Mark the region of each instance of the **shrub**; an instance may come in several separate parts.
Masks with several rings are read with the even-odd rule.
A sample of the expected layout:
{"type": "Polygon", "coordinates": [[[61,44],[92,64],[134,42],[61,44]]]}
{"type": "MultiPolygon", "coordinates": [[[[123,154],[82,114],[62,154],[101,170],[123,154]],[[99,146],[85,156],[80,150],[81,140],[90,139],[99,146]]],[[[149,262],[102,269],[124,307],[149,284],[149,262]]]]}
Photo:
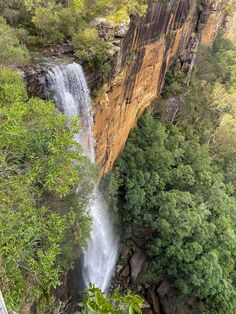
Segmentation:
{"type": "Polygon", "coordinates": [[[5,21],[1,16],[0,19],[0,63],[3,64],[26,63],[29,59],[29,54],[27,49],[21,44],[20,44],[19,40],[16,35],[14,29],[7,25],[5,21]]]}
{"type": "Polygon", "coordinates": [[[86,28],[73,35],[73,44],[76,50],[75,55],[80,58],[84,58],[88,60],[88,64],[90,69],[94,71],[102,71],[106,73],[109,72],[110,68],[108,61],[109,56],[108,52],[110,45],[102,40],[98,35],[97,29],[93,28],[86,28]]]}
{"type": "Polygon", "coordinates": [[[143,301],[141,297],[137,295],[133,295],[130,290],[126,295],[121,295],[117,289],[116,289],[112,295],[105,297],[101,290],[92,285],[90,285],[85,294],[83,302],[81,304],[83,310],[77,314],[84,314],[88,313],[88,311],[92,314],[103,314],[107,313],[111,314],[126,313],[131,313],[142,314],[142,307],[143,301]]]}
{"type": "Polygon", "coordinates": [[[46,43],[58,43],[63,42],[64,38],[64,34],[60,31],[60,27],[61,23],[59,12],[61,8],[60,6],[50,6],[50,7],[43,8],[45,7],[39,7],[35,9],[34,15],[32,20],[36,27],[38,31],[39,36],[43,38],[46,43]]]}

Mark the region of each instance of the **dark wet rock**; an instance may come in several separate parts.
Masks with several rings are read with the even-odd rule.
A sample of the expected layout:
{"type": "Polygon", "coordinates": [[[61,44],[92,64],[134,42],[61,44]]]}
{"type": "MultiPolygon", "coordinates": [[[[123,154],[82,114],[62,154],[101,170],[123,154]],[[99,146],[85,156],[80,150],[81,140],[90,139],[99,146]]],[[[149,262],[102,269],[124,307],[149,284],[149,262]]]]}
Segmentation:
{"type": "Polygon", "coordinates": [[[153,313],[152,308],[148,301],[146,300],[144,300],[143,309],[143,314],[152,314],[153,313]]]}

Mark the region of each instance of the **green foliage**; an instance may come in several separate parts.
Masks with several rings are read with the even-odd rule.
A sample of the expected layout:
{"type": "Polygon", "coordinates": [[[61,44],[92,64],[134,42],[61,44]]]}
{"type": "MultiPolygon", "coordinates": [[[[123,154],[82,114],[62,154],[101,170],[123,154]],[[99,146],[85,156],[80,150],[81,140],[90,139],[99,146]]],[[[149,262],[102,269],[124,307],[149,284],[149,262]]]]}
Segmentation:
{"type": "Polygon", "coordinates": [[[58,0],[53,0],[49,1],[43,0],[26,0],[22,1],[16,0],[11,0],[6,2],[0,2],[0,11],[10,24],[18,28],[15,36],[10,27],[0,21],[0,46],[3,56],[0,55],[0,61],[7,59],[8,62],[24,60],[27,56],[27,52],[25,48],[18,43],[17,35],[21,43],[25,43],[29,46],[33,46],[59,44],[69,40],[73,43],[76,56],[84,61],[87,61],[88,68],[92,71],[99,71],[105,79],[110,71],[109,56],[110,45],[103,39],[99,37],[98,30],[92,26],[93,21],[98,17],[102,17],[113,23],[128,23],[130,14],[144,15],[147,9],[147,4],[142,0],[124,0],[120,1],[114,0],[98,0],[94,1],[80,0],[72,0],[68,1],[58,0]],[[10,36],[12,44],[5,46],[10,36]],[[1,27],[3,31],[1,36],[1,27]],[[8,34],[4,35],[7,30],[8,34]]]}
{"type": "Polygon", "coordinates": [[[0,268],[1,288],[9,309],[18,310],[24,302],[35,300],[40,308],[40,313],[48,313],[53,301],[50,296],[51,290],[60,284],[60,276],[73,266],[73,261],[85,246],[90,230],[90,219],[86,212],[93,186],[93,170],[88,160],[82,156],[80,147],[74,140],[74,134],[79,131],[78,121],[73,120],[66,127],[66,117],[57,112],[53,103],[34,98],[28,101],[24,84],[17,74],[7,69],[0,68],[0,113],[1,125],[0,148],[0,196],[1,200],[0,209],[0,268]],[[76,193],[76,188],[80,182],[80,194],[76,193]]]}
{"type": "Polygon", "coordinates": [[[63,36],[71,36],[80,29],[82,23],[83,27],[86,23],[88,28],[91,27],[87,24],[97,17],[104,17],[117,23],[122,22],[129,22],[129,14],[137,14],[142,15],[146,12],[147,6],[143,0],[125,0],[119,1],[113,0],[103,1],[105,0],[89,1],[84,0],[60,1],[30,0],[24,0],[24,8],[33,18],[32,20],[38,30],[40,35],[44,37],[45,41],[57,42],[59,38],[61,41],[63,36]],[[50,35],[50,30],[54,34],[50,35]]]}
{"type": "Polygon", "coordinates": [[[51,6],[55,5],[55,2],[57,1],[51,0],[50,1],[44,0],[23,0],[23,3],[27,11],[33,11],[40,7],[44,7],[51,6]]]}
{"type": "Polygon", "coordinates": [[[221,34],[217,38],[212,48],[204,46],[200,46],[197,57],[196,65],[191,79],[190,86],[186,86],[185,81],[185,73],[177,71],[177,63],[174,61],[166,76],[165,86],[162,93],[163,98],[175,97],[178,103],[181,103],[180,109],[176,115],[174,120],[180,125],[185,126],[193,126],[192,131],[200,137],[201,142],[210,145],[214,158],[216,159],[233,157],[236,151],[235,131],[236,127],[236,75],[236,51],[232,42],[221,34]]]}
{"type": "Polygon", "coordinates": [[[103,292],[99,289],[92,285],[90,285],[85,294],[83,303],[81,303],[81,307],[83,308],[82,312],[78,313],[84,314],[88,313],[101,314],[141,314],[142,310],[143,299],[137,295],[133,295],[130,290],[126,295],[121,295],[117,289],[116,289],[112,295],[108,295],[108,297],[105,297],[103,292]]]}
{"type": "Polygon", "coordinates": [[[76,50],[75,55],[82,59],[87,59],[89,67],[92,71],[96,71],[100,70],[104,71],[104,75],[108,73],[110,69],[110,66],[108,62],[108,56],[109,58],[108,50],[110,45],[102,40],[98,35],[96,28],[85,28],[85,29],[73,35],[73,44],[76,50]]]}
{"type": "Polygon", "coordinates": [[[226,313],[233,314],[235,313],[236,305],[236,294],[235,287],[232,286],[232,284],[226,281],[223,281],[218,287],[218,289],[217,294],[211,297],[207,300],[206,309],[207,314],[224,314],[226,313]]]}
{"type": "Polygon", "coordinates": [[[24,63],[29,59],[29,55],[27,49],[22,45],[20,43],[14,31],[11,27],[7,25],[4,19],[0,16],[0,64],[9,64],[24,63]]]}
{"type": "Polygon", "coordinates": [[[234,82],[236,62],[236,52],[233,43],[221,34],[220,34],[214,43],[213,48],[203,46],[199,49],[195,73],[198,79],[206,81],[213,84],[217,81],[227,86],[234,87],[235,83],[234,82]]]}
{"type": "Polygon", "coordinates": [[[236,71],[236,51],[234,46],[231,41],[220,35],[215,42],[212,48],[201,47],[199,53],[195,72],[191,84],[190,89],[188,90],[184,99],[184,106],[179,118],[181,119],[183,115],[195,118],[190,123],[196,125],[197,131],[201,133],[203,137],[203,141],[210,143],[214,155],[216,159],[232,156],[236,153],[236,145],[234,133],[236,126],[236,79],[235,75],[236,71]]]}
{"type": "Polygon", "coordinates": [[[40,6],[35,9],[34,15],[32,19],[32,21],[36,27],[37,28],[39,37],[41,38],[48,43],[58,43],[63,42],[64,38],[65,38],[64,34],[60,30],[61,25],[60,12],[61,6],[52,5],[47,7],[42,7],[40,6]]]}
{"type": "Polygon", "coordinates": [[[162,90],[161,97],[164,99],[168,99],[168,97],[181,95],[180,94],[182,93],[185,86],[184,86],[183,82],[182,82],[186,75],[185,71],[182,71],[180,74],[176,75],[178,66],[177,59],[175,58],[173,58],[169,69],[166,74],[165,79],[165,83],[162,90]]]}
{"type": "MultiPolygon", "coordinates": [[[[171,282],[182,295],[193,295],[203,299],[211,300],[219,298],[220,286],[225,285],[232,287],[231,298],[235,294],[236,290],[232,283],[232,275],[235,263],[236,235],[236,222],[235,218],[236,210],[236,201],[232,194],[234,189],[224,184],[222,175],[213,165],[208,149],[199,143],[199,138],[192,134],[191,129],[181,129],[171,125],[165,125],[154,119],[150,114],[146,114],[138,123],[138,128],[132,132],[123,153],[116,166],[116,170],[120,176],[119,197],[123,203],[121,219],[122,230],[126,240],[130,238],[137,238],[146,252],[148,259],[146,266],[146,275],[144,279],[156,282],[167,279],[171,282]]],[[[235,308],[232,304],[228,306],[232,312],[235,308]]],[[[224,300],[225,304],[228,297],[224,300]]]]}
{"type": "Polygon", "coordinates": [[[98,0],[91,6],[89,6],[90,11],[92,9],[93,14],[96,16],[100,16],[104,15],[104,11],[107,16],[107,18],[117,23],[122,22],[128,22],[129,18],[128,19],[129,14],[134,14],[143,15],[145,14],[147,9],[147,5],[145,1],[135,0],[123,0],[119,1],[113,0],[98,0]]]}

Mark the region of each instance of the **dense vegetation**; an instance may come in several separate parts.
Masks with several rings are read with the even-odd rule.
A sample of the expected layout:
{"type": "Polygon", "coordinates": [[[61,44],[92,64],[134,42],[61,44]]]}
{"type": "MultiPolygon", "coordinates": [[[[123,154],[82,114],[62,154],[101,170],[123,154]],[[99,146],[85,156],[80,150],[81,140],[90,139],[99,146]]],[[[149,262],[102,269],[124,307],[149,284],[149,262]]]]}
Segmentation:
{"type": "Polygon", "coordinates": [[[15,32],[6,22],[3,17],[0,16],[0,64],[6,63],[10,64],[13,63],[17,64],[16,63],[20,64],[28,61],[29,57],[29,55],[28,51],[25,46],[21,45],[16,33],[15,32]]]}
{"type": "MultiPolygon", "coordinates": [[[[27,99],[26,91],[21,78],[15,73],[5,68],[0,68],[0,115],[1,125],[0,148],[0,211],[1,215],[0,226],[0,268],[1,288],[9,309],[19,310],[23,303],[35,300],[42,306],[50,306],[50,292],[53,287],[57,287],[60,283],[60,276],[73,266],[73,262],[85,245],[90,229],[90,219],[86,212],[93,183],[94,171],[88,160],[82,156],[80,146],[73,140],[73,135],[79,131],[78,121],[73,120],[66,126],[66,117],[57,112],[53,103],[34,98],[27,99]],[[79,183],[81,187],[78,195],[75,190],[79,183]]],[[[44,313],[42,307],[39,313],[44,313]]]]}
{"type": "MultiPolygon", "coordinates": [[[[167,279],[181,296],[195,296],[203,305],[204,311],[210,313],[236,313],[236,278],[235,274],[236,244],[236,135],[236,53],[233,44],[221,36],[212,48],[200,47],[196,66],[189,86],[186,85],[185,73],[177,74],[178,63],[174,63],[167,75],[165,87],[162,94],[163,111],[159,110],[155,116],[147,114],[139,121],[137,129],[132,132],[125,150],[116,166],[115,172],[118,197],[122,206],[121,217],[124,240],[138,239],[148,259],[140,281],[158,284],[167,279]],[[175,96],[181,106],[174,117],[167,116],[168,98],[175,96]]],[[[96,170],[82,154],[80,146],[74,141],[74,135],[80,131],[77,119],[68,122],[63,114],[58,113],[53,102],[40,100],[36,98],[28,99],[25,86],[19,75],[2,66],[0,72],[0,216],[0,283],[8,309],[22,312],[35,302],[38,313],[50,313],[55,304],[51,291],[59,286],[64,275],[72,268],[75,260],[86,246],[86,241],[90,233],[91,220],[86,210],[89,203],[96,170]]],[[[0,0],[0,65],[25,64],[29,59],[28,48],[68,43],[72,43],[75,55],[82,60],[86,60],[91,71],[109,72],[110,41],[114,39],[113,30],[102,39],[95,24],[101,17],[114,24],[121,23],[127,24],[130,14],[144,14],[147,8],[146,1],[138,0],[99,0],[95,1],[79,0],[0,0]]],[[[142,300],[135,294],[120,295],[118,291],[106,298],[100,290],[91,285],[85,295],[81,313],[141,313],[142,300]]],[[[231,1],[227,1],[226,11],[232,8],[231,1]]],[[[196,1],[200,7],[205,1],[196,1]]]]}
{"type": "Polygon", "coordinates": [[[160,283],[164,280],[170,281],[180,295],[194,296],[203,302],[204,310],[210,313],[235,313],[236,307],[235,255],[236,243],[236,211],[235,188],[236,172],[235,143],[236,109],[235,99],[236,91],[235,79],[236,67],[236,56],[235,47],[225,37],[219,37],[212,48],[200,47],[197,64],[190,85],[186,86],[183,73],[178,77],[176,70],[178,63],[174,64],[167,76],[167,83],[163,92],[164,111],[159,110],[154,117],[148,113],[139,120],[137,128],[131,133],[124,152],[117,163],[115,173],[118,186],[118,195],[122,204],[121,221],[124,240],[135,238],[140,243],[148,258],[140,282],[160,283]],[[168,98],[174,96],[181,105],[176,116],[170,118],[167,114],[168,98]],[[166,123],[171,120],[172,124],[166,123]]]}
{"type": "Polygon", "coordinates": [[[67,1],[61,0],[53,0],[49,1],[39,0],[24,1],[18,0],[11,0],[9,1],[0,1],[0,11],[2,16],[0,22],[0,51],[5,50],[4,44],[8,39],[9,49],[5,51],[3,56],[0,55],[0,62],[12,60],[16,62],[20,61],[20,56],[14,60],[18,48],[21,58],[26,56],[25,45],[30,48],[33,46],[42,46],[72,42],[76,56],[82,60],[86,60],[90,69],[106,74],[110,68],[108,62],[111,45],[105,41],[111,41],[114,36],[114,29],[109,35],[107,40],[99,36],[96,26],[96,18],[104,18],[115,26],[118,23],[128,24],[130,14],[144,14],[146,10],[147,6],[143,0],[123,0],[119,1],[113,0],[99,0],[95,1],[79,0],[71,0],[67,1]],[[7,21],[10,26],[6,26],[3,18],[7,21]]]}
{"type": "Polygon", "coordinates": [[[125,204],[122,220],[126,237],[141,238],[147,254],[150,260],[146,266],[146,272],[143,281],[156,283],[168,278],[183,295],[192,295],[204,298],[217,295],[218,291],[223,290],[231,300],[228,306],[228,299],[216,305],[221,306],[223,311],[229,306],[236,308],[235,300],[236,292],[232,285],[232,276],[234,269],[236,239],[235,226],[236,203],[233,193],[233,186],[224,182],[222,173],[214,167],[208,151],[205,147],[199,144],[199,139],[172,125],[168,126],[159,122],[150,115],[147,115],[139,121],[139,128],[132,133],[122,157],[117,166],[120,174],[120,196],[125,204]],[[226,290],[222,287],[226,285],[230,288],[226,290]]]}

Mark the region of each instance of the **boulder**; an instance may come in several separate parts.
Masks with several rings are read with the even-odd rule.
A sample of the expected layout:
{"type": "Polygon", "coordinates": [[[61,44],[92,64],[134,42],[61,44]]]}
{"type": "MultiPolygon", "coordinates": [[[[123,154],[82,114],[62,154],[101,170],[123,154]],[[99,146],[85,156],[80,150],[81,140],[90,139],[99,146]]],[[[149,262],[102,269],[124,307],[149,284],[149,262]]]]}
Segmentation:
{"type": "Polygon", "coordinates": [[[143,265],[145,261],[145,256],[141,249],[140,249],[137,247],[135,247],[134,252],[130,260],[131,273],[131,277],[133,281],[135,281],[140,273],[142,269],[143,265]]]}

